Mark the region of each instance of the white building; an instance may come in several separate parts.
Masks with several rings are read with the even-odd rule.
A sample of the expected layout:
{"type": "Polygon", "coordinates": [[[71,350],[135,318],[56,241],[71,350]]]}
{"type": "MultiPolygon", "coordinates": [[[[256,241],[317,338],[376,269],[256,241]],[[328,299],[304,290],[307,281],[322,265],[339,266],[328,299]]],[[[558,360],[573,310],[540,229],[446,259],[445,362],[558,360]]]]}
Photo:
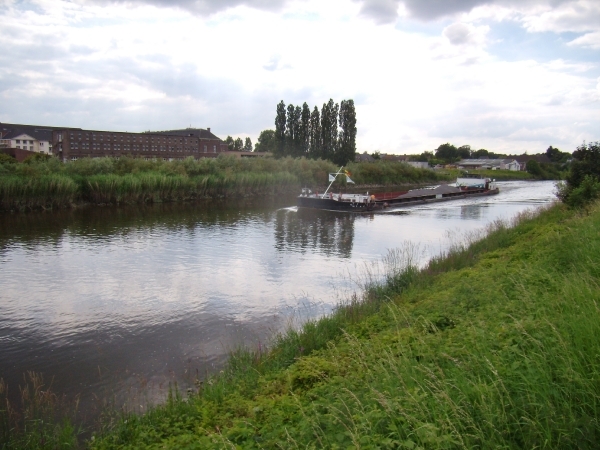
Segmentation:
{"type": "Polygon", "coordinates": [[[47,129],[29,127],[27,130],[14,129],[9,131],[0,138],[0,148],[13,148],[26,150],[47,155],[51,154],[51,140],[52,134],[51,130],[47,129]]]}
{"type": "Polygon", "coordinates": [[[504,170],[519,171],[521,167],[519,162],[513,159],[465,159],[460,161],[456,164],[459,169],[473,169],[504,170]]]}
{"type": "Polygon", "coordinates": [[[415,168],[424,169],[430,169],[429,164],[428,162],[414,161],[405,161],[405,163],[415,168]]]}

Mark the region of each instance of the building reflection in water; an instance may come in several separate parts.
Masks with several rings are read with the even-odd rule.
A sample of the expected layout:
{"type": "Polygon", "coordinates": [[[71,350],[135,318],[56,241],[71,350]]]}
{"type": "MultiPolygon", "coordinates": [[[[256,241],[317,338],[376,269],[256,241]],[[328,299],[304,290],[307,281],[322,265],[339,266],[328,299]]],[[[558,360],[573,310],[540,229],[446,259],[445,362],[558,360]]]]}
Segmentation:
{"type": "Polygon", "coordinates": [[[277,211],[274,230],[275,234],[275,245],[276,249],[283,252],[296,251],[303,253],[315,251],[328,256],[337,256],[343,258],[350,258],[352,253],[354,234],[354,223],[356,216],[352,214],[306,209],[301,208],[297,211],[286,209],[277,211]]]}

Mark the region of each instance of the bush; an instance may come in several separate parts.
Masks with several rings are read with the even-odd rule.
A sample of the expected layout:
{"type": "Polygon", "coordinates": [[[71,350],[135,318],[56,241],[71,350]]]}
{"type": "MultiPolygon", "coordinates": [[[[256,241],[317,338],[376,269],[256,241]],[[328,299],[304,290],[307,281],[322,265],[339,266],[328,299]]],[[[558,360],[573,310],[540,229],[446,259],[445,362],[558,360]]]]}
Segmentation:
{"type": "Polygon", "coordinates": [[[586,145],[585,143],[577,148],[573,155],[574,159],[572,163],[564,184],[560,185],[557,194],[560,200],[571,207],[579,208],[598,198],[600,193],[600,142],[593,142],[586,145]]]}

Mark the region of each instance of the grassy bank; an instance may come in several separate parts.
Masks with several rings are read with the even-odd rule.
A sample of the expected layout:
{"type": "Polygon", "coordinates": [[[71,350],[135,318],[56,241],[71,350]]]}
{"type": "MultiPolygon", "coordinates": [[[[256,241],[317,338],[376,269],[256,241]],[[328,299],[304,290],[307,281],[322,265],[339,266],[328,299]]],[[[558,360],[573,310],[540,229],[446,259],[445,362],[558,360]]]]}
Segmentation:
{"type": "Polygon", "coordinates": [[[88,444],[95,449],[132,448],[595,448],[600,436],[600,309],[600,264],[597,257],[600,250],[600,209],[597,205],[584,215],[557,205],[536,217],[525,214],[515,220],[514,227],[498,222],[490,228],[488,237],[453,249],[418,272],[411,263],[410,252],[389,254],[387,278],[380,284],[367,280],[364,291],[330,316],[279,337],[270,350],[241,351],[232,356],[229,366],[219,375],[198,384],[198,391],[183,399],[174,394],[166,404],[143,416],[128,416],[118,421],[88,444]]]}
{"type": "MultiPolygon", "coordinates": [[[[332,163],[323,160],[256,158],[244,158],[221,157],[196,160],[189,158],[185,160],[167,162],[125,158],[116,159],[108,158],[91,159],[87,158],[64,164],[54,158],[20,163],[0,162],[0,210],[18,210],[66,207],[77,203],[112,204],[152,202],[187,201],[203,198],[278,195],[297,192],[303,186],[321,188],[326,185],[329,173],[338,170],[332,163]]],[[[381,162],[374,164],[353,164],[349,166],[355,182],[360,185],[378,184],[383,185],[423,183],[449,179],[448,175],[428,170],[416,169],[403,164],[381,162]]]]}

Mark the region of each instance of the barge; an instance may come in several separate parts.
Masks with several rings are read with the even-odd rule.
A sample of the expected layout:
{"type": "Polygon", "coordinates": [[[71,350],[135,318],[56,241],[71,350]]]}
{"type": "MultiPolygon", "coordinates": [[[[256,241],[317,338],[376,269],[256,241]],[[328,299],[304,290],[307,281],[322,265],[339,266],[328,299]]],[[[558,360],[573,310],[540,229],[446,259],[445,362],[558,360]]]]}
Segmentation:
{"type": "Polygon", "coordinates": [[[423,204],[461,199],[471,197],[486,196],[498,194],[499,190],[494,179],[468,176],[457,178],[455,183],[443,184],[405,191],[376,193],[356,194],[342,193],[334,194],[330,189],[337,176],[346,176],[348,181],[353,183],[349,177],[349,174],[340,168],[338,172],[329,176],[330,184],[323,194],[315,193],[305,187],[297,198],[297,206],[301,208],[309,208],[336,211],[359,212],[366,212],[380,210],[396,206],[423,204]]]}

